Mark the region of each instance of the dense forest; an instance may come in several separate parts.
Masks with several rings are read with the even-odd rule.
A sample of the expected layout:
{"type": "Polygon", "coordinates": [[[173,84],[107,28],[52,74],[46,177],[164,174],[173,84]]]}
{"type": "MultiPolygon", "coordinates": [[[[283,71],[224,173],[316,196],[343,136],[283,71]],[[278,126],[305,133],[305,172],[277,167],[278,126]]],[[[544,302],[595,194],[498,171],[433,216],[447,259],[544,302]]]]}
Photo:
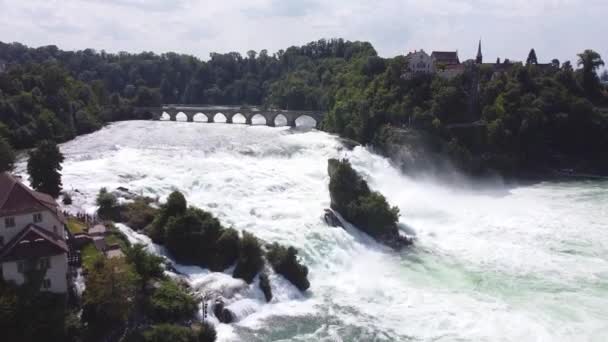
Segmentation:
{"type": "Polygon", "coordinates": [[[321,109],[329,112],[322,128],[365,144],[373,144],[381,150],[395,141],[395,130],[417,130],[430,136],[437,142],[433,146],[460,168],[477,174],[491,168],[507,173],[546,166],[571,167],[605,173],[608,169],[605,147],[608,143],[608,118],[603,106],[608,106],[606,91],[597,74],[604,61],[591,49],[581,53],[576,63],[554,61],[549,65],[539,64],[533,50],[526,63],[509,63],[508,67],[495,68],[492,64],[465,63],[465,72],[451,79],[425,74],[410,78],[402,77],[408,62],[404,55],[386,59],[378,56],[371,44],[333,39],[313,42],[273,53],[249,51],[245,56],[235,52],[223,54],[214,53],[205,61],[192,56],[169,53],[159,55],[151,52],[110,54],[89,49],[81,51],[63,51],[54,46],[30,48],[18,43],[0,43],[0,126],[0,160],[10,160],[7,142],[15,149],[29,148],[44,139],[64,141],[99,128],[105,123],[119,120],[138,119],[133,110],[133,106],[153,106],[162,103],[198,104],[248,104],[289,109],[321,109]]]}

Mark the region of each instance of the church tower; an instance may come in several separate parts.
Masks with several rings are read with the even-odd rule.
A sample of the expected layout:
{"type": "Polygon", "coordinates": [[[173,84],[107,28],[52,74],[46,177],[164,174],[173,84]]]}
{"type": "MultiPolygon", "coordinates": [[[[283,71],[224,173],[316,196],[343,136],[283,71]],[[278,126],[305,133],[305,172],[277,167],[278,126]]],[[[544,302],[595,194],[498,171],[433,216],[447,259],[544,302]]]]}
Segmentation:
{"type": "Polygon", "coordinates": [[[476,63],[478,64],[482,64],[483,60],[483,58],[481,50],[481,38],[479,41],[478,50],[476,58],[476,63]]]}

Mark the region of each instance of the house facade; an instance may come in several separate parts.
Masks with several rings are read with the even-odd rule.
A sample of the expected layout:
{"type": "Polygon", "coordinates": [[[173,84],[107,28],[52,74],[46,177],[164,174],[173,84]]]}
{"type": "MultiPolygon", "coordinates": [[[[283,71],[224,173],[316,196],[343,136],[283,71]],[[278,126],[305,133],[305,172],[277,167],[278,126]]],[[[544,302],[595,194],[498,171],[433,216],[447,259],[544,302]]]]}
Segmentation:
{"type": "Polygon", "coordinates": [[[403,75],[404,78],[409,79],[413,78],[417,74],[436,74],[444,78],[451,78],[463,73],[464,71],[464,66],[460,62],[457,51],[434,51],[429,55],[423,49],[418,51],[411,52],[406,55],[408,65],[403,75]]]}
{"type": "Polygon", "coordinates": [[[68,252],[66,221],[57,203],[51,196],[31,190],[16,178],[7,173],[0,173],[0,275],[5,281],[14,282],[19,285],[24,283],[30,271],[39,271],[44,275],[40,289],[56,293],[67,293],[69,281],[68,252]]]}
{"type": "Polygon", "coordinates": [[[427,74],[434,73],[434,67],[433,62],[430,55],[423,50],[411,52],[406,55],[407,63],[408,63],[407,68],[402,76],[406,78],[411,78],[417,74],[427,74]]]}

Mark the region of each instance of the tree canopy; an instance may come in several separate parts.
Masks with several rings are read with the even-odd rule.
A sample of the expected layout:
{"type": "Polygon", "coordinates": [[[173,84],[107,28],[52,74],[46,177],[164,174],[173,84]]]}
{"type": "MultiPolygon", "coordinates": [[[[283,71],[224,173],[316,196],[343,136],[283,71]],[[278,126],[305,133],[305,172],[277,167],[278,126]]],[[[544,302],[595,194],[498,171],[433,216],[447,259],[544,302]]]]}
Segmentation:
{"type": "Polygon", "coordinates": [[[55,143],[51,141],[45,140],[37,144],[37,148],[29,152],[29,156],[27,169],[32,187],[36,190],[50,195],[55,198],[58,197],[62,189],[61,172],[62,168],[61,164],[64,160],[64,157],[55,143]]]}

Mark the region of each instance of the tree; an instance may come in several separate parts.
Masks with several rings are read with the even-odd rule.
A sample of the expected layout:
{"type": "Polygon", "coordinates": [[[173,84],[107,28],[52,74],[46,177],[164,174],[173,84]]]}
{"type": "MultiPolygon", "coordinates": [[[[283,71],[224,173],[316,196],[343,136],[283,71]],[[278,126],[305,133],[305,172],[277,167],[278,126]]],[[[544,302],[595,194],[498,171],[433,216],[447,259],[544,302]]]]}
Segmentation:
{"type": "Polygon", "coordinates": [[[555,69],[559,69],[560,67],[560,61],[557,59],[553,59],[551,63],[552,65],[555,69]]]}
{"type": "Polygon", "coordinates": [[[598,52],[589,49],[577,55],[579,58],[577,63],[580,68],[582,65],[583,83],[583,87],[588,95],[593,96],[597,96],[599,89],[599,79],[597,75],[597,70],[602,66],[604,66],[604,62],[598,52]]]}
{"type": "Polygon", "coordinates": [[[101,259],[95,263],[94,269],[89,272],[86,281],[86,289],[83,296],[83,307],[82,320],[90,325],[90,334],[108,333],[111,329],[124,324],[129,316],[134,306],[135,296],[139,280],[137,274],[133,271],[132,266],[127,263],[124,258],[114,258],[110,259],[101,259]]]}
{"type": "Polygon", "coordinates": [[[134,266],[135,270],[142,280],[142,285],[145,285],[148,280],[154,278],[161,278],[163,275],[163,261],[162,257],[157,256],[146,251],[144,245],[140,244],[135,244],[126,251],[127,260],[134,266]]]}
{"type": "Polygon", "coordinates": [[[572,65],[570,61],[565,61],[562,65],[562,70],[567,71],[571,71],[569,72],[573,71],[573,69],[572,65]]]}
{"type": "Polygon", "coordinates": [[[15,160],[15,155],[12,148],[6,139],[0,136],[0,172],[11,171],[13,168],[15,160]]]}
{"type": "Polygon", "coordinates": [[[533,49],[531,49],[528,56],[526,61],[526,65],[530,65],[534,64],[534,65],[538,64],[538,62],[535,50],[533,49]]]}
{"type": "Polygon", "coordinates": [[[166,216],[173,217],[177,216],[182,215],[186,212],[187,206],[187,202],[184,196],[181,192],[177,191],[173,191],[169,196],[166,203],[164,207],[166,216]]]}
{"type": "Polygon", "coordinates": [[[27,166],[28,173],[30,177],[30,183],[35,190],[48,194],[55,198],[58,197],[62,189],[62,184],[60,171],[62,170],[61,164],[64,160],[64,157],[55,143],[49,140],[40,142],[35,150],[29,152],[29,158],[27,166]]]}
{"type": "Polygon", "coordinates": [[[118,201],[115,195],[111,193],[109,193],[105,187],[102,187],[99,192],[96,199],[96,203],[99,207],[98,211],[98,215],[103,219],[114,219],[118,220],[118,201]]]}

